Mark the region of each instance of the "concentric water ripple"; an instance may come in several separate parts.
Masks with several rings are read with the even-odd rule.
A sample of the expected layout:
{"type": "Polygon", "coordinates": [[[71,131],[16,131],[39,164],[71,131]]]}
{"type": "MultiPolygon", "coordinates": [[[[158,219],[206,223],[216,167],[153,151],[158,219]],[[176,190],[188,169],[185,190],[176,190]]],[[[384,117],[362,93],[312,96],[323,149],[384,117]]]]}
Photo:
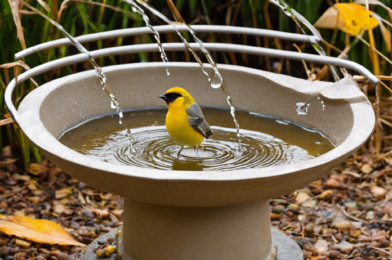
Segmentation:
{"type": "Polygon", "coordinates": [[[222,171],[264,167],[289,164],[313,158],[307,151],[297,146],[288,144],[281,140],[267,134],[253,131],[241,130],[243,142],[242,150],[238,151],[238,143],[234,129],[221,127],[213,127],[214,134],[211,139],[206,140],[198,151],[189,148],[182,151],[181,155],[177,159],[177,154],[180,147],[176,145],[166,130],[165,126],[153,126],[133,129],[133,134],[135,142],[136,154],[132,154],[129,150],[127,139],[124,131],[117,132],[107,137],[105,142],[101,143],[102,140],[97,140],[96,145],[96,149],[92,149],[86,154],[96,158],[100,158],[108,162],[118,164],[123,164],[146,168],[152,168],[164,170],[211,170],[222,171]]]}
{"type": "Polygon", "coordinates": [[[239,153],[236,134],[229,111],[216,108],[203,108],[203,112],[207,120],[213,128],[214,134],[202,144],[202,148],[197,152],[189,148],[182,151],[181,156],[177,158],[177,154],[180,148],[174,142],[167,132],[165,126],[165,117],[168,110],[162,109],[134,110],[124,113],[125,123],[133,127],[132,131],[135,141],[136,154],[131,154],[128,147],[129,141],[122,127],[118,123],[117,117],[111,115],[87,121],[76,127],[65,132],[60,140],[65,145],[76,151],[91,157],[110,163],[165,170],[191,170],[195,171],[208,170],[223,171],[265,167],[290,164],[313,158],[325,153],[334,148],[333,143],[325,136],[317,130],[294,124],[287,120],[263,116],[254,112],[237,111],[241,125],[242,149],[239,153]]]}

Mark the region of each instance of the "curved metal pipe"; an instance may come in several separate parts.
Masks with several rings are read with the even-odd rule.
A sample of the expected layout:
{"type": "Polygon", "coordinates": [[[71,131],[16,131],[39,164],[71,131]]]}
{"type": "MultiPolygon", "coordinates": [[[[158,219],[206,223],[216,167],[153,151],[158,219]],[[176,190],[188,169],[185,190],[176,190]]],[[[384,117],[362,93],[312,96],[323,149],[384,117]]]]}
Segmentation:
{"type": "MultiPolygon", "coordinates": [[[[212,43],[204,43],[205,48],[211,51],[221,51],[242,53],[281,58],[285,58],[325,64],[330,64],[355,70],[363,75],[373,83],[378,84],[378,78],[376,77],[364,67],[354,62],[332,57],[325,57],[317,55],[300,53],[296,52],[277,50],[265,48],[232,44],[212,43]]],[[[18,77],[18,82],[20,83],[30,78],[48,71],[81,62],[88,61],[87,57],[84,53],[79,54],[63,58],[45,63],[25,72],[18,77]]],[[[98,58],[113,55],[118,55],[145,52],[158,52],[159,50],[157,44],[141,44],[139,45],[134,45],[108,48],[92,51],[90,53],[93,58],[98,58]]],[[[12,93],[16,86],[14,78],[7,87],[5,93],[5,102],[8,110],[15,122],[18,122],[18,116],[17,111],[12,102],[12,93]]],[[[170,51],[182,51],[187,50],[183,43],[165,43],[164,46],[165,50],[170,51]]],[[[195,43],[190,43],[191,47],[195,50],[199,50],[199,45],[195,43]]]]}
{"type": "MultiPolygon", "coordinates": [[[[303,42],[310,42],[307,36],[299,34],[276,31],[263,29],[249,28],[233,26],[203,25],[193,25],[192,28],[197,33],[218,33],[237,34],[241,34],[264,37],[303,42]]],[[[104,39],[133,36],[139,35],[150,34],[153,32],[147,27],[136,28],[122,29],[79,36],[75,38],[81,43],[96,41],[104,39]]],[[[15,54],[15,60],[21,59],[34,53],[42,51],[46,49],[62,46],[67,46],[72,45],[68,38],[64,38],[39,44],[21,51],[15,54]]],[[[160,33],[171,33],[175,32],[174,28],[170,25],[154,26],[154,28],[160,33]]],[[[179,31],[189,31],[189,28],[183,25],[175,25],[179,31]]],[[[314,41],[318,41],[322,40],[314,36],[308,36],[314,41]]]]}
{"type": "MultiPolygon", "coordinates": [[[[363,66],[351,61],[325,56],[287,51],[257,47],[234,44],[216,43],[204,43],[204,46],[210,51],[220,51],[241,53],[272,57],[281,58],[286,58],[296,60],[303,60],[309,62],[331,65],[352,69],[367,77],[373,84],[378,84],[378,79],[369,71],[363,66]]],[[[158,48],[157,44],[142,44],[138,45],[132,45],[108,48],[92,51],[90,53],[93,58],[99,58],[109,56],[145,52],[157,52],[158,48]]],[[[24,81],[22,75],[30,75],[29,78],[50,70],[88,60],[85,54],[78,54],[75,55],[48,62],[38,66],[22,74],[19,79],[20,82],[24,81]]],[[[166,51],[181,51],[186,50],[186,47],[181,43],[164,43],[163,45],[166,51]]],[[[191,43],[191,47],[195,50],[200,50],[199,44],[191,43]]]]}

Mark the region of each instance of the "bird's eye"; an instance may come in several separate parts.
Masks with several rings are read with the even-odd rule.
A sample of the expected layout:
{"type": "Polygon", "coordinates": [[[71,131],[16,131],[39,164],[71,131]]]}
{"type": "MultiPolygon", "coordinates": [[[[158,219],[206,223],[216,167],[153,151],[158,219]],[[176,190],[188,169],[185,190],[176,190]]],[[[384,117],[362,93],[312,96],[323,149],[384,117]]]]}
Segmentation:
{"type": "Polygon", "coordinates": [[[167,96],[169,102],[174,102],[177,98],[182,97],[182,95],[178,93],[170,93],[165,95],[167,96]]]}

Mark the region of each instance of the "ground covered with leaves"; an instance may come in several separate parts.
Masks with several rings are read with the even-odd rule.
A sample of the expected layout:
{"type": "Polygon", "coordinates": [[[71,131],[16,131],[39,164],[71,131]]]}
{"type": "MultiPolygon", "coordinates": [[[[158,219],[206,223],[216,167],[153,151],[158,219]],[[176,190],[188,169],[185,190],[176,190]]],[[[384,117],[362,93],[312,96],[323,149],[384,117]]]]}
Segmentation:
{"type": "MultiPolygon", "coordinates": [[[[352,156],[327,176],[296,192],[296,196],[278,198],[271,201],[271,217],[272,225],[293,238],[303,250],[304,259],[391,259],[390,237],[392,229],[392,160],[387,154],[379,157],[370,154],[352,156]]],[[[16,259],[31,259],[42,260],[47,259],[72,260],[83,259],[81,242],[87,245],[100,235],[109,232],[122,224],[123,199],[115,195],[102,192],[74,179],[46,160],[41,164],[31,164],[28,173],[15,166],[16,160],[9,147],[5,147],[2,156],[3,160],[0,165],[0,217],[0,258],[9,260],[16,259]],[[28,219],[45,219],[57,223],[72,236],[66,242],[57,239],[65,234],[47,232],[37,229],[41,232],[22,232],[23,236],[12,236],[4,227],[10,222],[17,223],[22,231],[29,228],[28,219]],[[54,244],[46,244],[39,241],[41,235],[47,235],[46,241],[54,244]]],[[[106,256],[101,251],[97,251],[102,258],[106,256]]]]}

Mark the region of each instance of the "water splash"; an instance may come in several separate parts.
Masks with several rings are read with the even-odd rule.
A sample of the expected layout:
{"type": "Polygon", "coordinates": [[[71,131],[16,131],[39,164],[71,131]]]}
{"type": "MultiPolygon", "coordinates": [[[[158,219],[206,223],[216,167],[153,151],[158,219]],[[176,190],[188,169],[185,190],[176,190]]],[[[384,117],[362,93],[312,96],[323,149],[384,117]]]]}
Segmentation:
{"type": "MultiPolygon", "coordinates": [[[[284,0],[268,0],[277,6],[289,17],[296,23],[301,30],[308,38],[313,48],[322,56],[327,56],[324,50],[319,43],[309,36],[306,32],[304,28],[305,26],[311,31],[313,35],[320,39],[322,39],[321,35],[315,27],[304,17],[294,9],[287,4],[284,0]]],[[[305,115],[307,112],[310,103],[315,97],[312,97],[309,101],[305,103],[299,102],[296,105],[296,111],[301,115],[305,115]],[[298,108],[302,105],[302,108],[298,108]]],[[[336,67],[332,65],[329,65],[329,68],[334,78],[335,82],[340,80],[336,67]]],[[[316,97],[320,94],[323,90],[316,94],[316,97]]],[[[347,74],[342,71],[343,75],[347,74]]]]}
{"type": "MultiPolygon", "coordinates": [[[[160,38],[160,34],[154,29],[150,23],[149,17],[145,14],[144,10],[137,5],[134,0],[122,0],[125,2],[129,4],[134,12],[139,13],[142,17],[145,22],[146,26],[151,30],[157,42],[162,61],[166,63],[167,62],[169,62],[160,38]]],[[[168,74],[169,77],[170,73],[168,68],[166,68],[167,76],[168,74]]]]}
{"type": "MultiPolygon", "coordinates": [[[[176,26],[164,15],[151,6],[147,3],[142,0],[136,0],[136,2],[144,7],[168,24],[173,26],[177,34],[180,38],[184,44],[194,57],[198,63],[204,75],[206,75],[211,85],[211,87],[216,89],[221,87],[226,96],[226,100],[230,108],[230,112],[237,130],[238,144],[238,150],[241,150],[241,143],[240,126],[236,118],[235,113],[235,109],[231,98],[230,93],[218,69],[216,64],[213,59],[210,53],[204,46],[203,42],[197,37],[195,32],[192,27],[184,22],[183,23],[189,30],[195,42],[199,45],[200,49],[204,54],[206,58],[212,67],[214,71],[214,76],[211,78],[208,73],[204,69],[203,63],[194,50],[193,50],[188,42],[182,35],[178,30],[176,26]]],[[[123,0],[127,3],[133,5],[136,3],[132,0],[123,0]]]]}
{"type": "Polygon", "coordinates": [[[126,131],[126,134],[130,142],[130,150],[132,153],[136,152],[133,144],[134,142],[131,132],[126,123],[123,123],[123,113],[121,109],[118,101],[108,86],[106,82],[107,80],[105,75],[102,69],[91,56],[88,50],[73,37],[59,24],[52,19],[41,12],[24,1],[19,0],[24,4],[30,9],[50,22],[60,30],[71,42],[79,51],[87,55],[90,62],[95,69],[96,75],[104,89],[111,101],[111,108],[115,110],[118,114],[119,118],[119,124],[123,125],[126,131]]]}
{"type": "Polygon", "coordinates": [[[321,100],[321,102],[323,110],[325,110],[325,105],[324,103],[319,96],[319,94],[336,85],[339,82],[336,82],[326,87],[314,95],[309,101],[305,103],[301,102],[296,103],[295,109],[299,115],[306,115],[311,102],[316,98],[320,100],[321,100]]]}

